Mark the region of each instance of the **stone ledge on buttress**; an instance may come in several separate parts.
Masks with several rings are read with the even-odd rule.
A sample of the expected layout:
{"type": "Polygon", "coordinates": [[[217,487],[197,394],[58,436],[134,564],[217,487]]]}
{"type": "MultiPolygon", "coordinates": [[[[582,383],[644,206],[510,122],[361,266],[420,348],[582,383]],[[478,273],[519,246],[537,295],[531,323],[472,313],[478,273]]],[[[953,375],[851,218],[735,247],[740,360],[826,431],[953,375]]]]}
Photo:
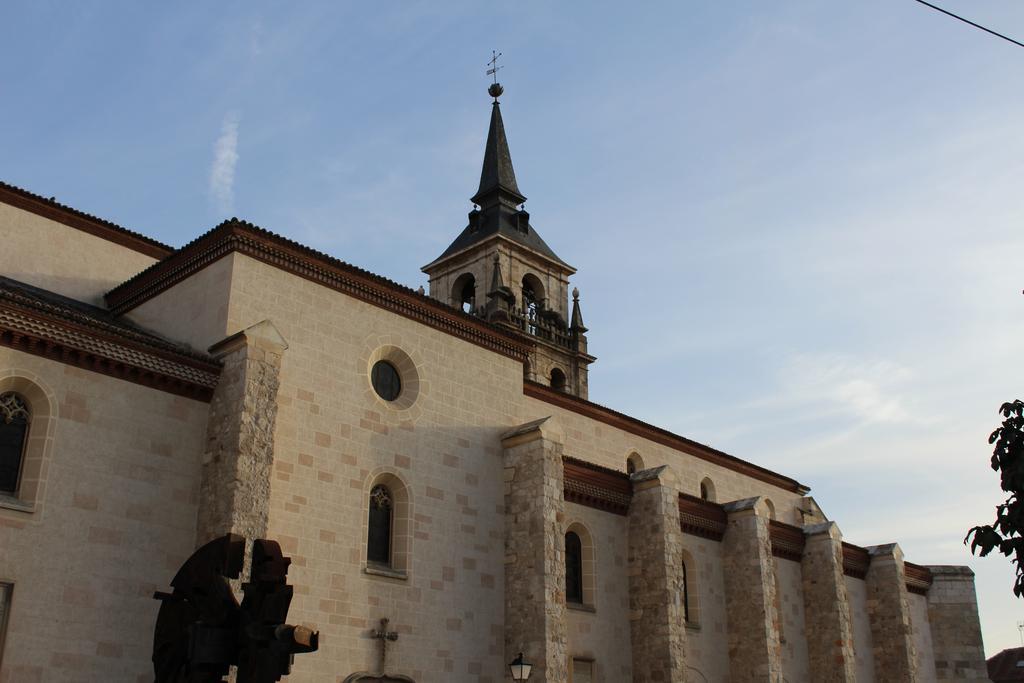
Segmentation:
{"type": "Polygon", "coordinates": [[[555,443],[562,443],[564,439],[564,434],[557,420],[550,415],[515,427],[502,434],[500,438],[503,446],[507,448],[542,438],[555,443]]]}
{"type": "Polygon", "coordinates": [[[270,352],[279,354],[288,348],[288,343],[270,320],[264,320],[229,336],[210,346],[208,351],[211,355],[220,358],[243,346],[248,345],[263,349],[270,352]]]}

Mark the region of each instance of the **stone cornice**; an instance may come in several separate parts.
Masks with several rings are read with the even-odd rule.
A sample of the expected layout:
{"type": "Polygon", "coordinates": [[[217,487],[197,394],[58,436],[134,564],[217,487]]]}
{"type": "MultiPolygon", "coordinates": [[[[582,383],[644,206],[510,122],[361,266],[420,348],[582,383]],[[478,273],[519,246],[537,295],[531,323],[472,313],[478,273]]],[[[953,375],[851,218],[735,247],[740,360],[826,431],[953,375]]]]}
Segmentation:
{"type": "MultiPolygon", "coordinates": [[[[871,560],[869,550],[843,541],[843,566],[844,574],[859,579],[865,579],[869,568],[871,560]]],[[[904,562],[906,581],[906,585],[908,592],[922,595],[926,595],[933,581],[931,571],[926,567],[908,562],[904,562]]]]}
{"type": "Polygon", "coordinates": [[[907,589],[909,592],[921,595],[926,595],[932,584],[932,572],[926,567],[905,561],[905,572],[907,589]]]}
{"type": "Polygon", "coordinates": [[[164,258],[173,252],[172,248],[137,232],[130,230],[106,220],[88,214],[6,183],[0,182],[0,202],[4,203],[90,234],[131,249],[156,259],[164,258]]]}
{"type": "Polygon", "coordinates": [[[731,470],[778,487],[784,490],[802,494],[810,490],[794,480],[738,458],[605,407],[534,382],[524,381],[524,394],[609,425],[731,470]]]}
{"type": "Polygon", "coordinates": [[[681,530],[686,533],[716,541],[721,541],[724,536],[727,526],[727,514],[721,505],[686,494],[679,493],[679,509],[681,530]]]}
{"type": "Polygon", "coordinates": [[[240,253],[277,268],[416,321],[514,359],[524,361],[532,346],[515,335],[405,287],[248,223],[234,219],[224,223],[106,294],[106,299],[111,310],[120,315],[134,308],[230,253],[240,253]]]}
{"type": "Polygon", "coordinates": [[[218,379],[220,368],[214,361],[202,361],[190,354],[177,353],[126,334],[122,335],[102,324],[90,325],[26,306],[5,298],[0,298],[0,345],[163,391],[202,401],[209,402],[218,379]]]}
{"type": "Polygon", "coordinates": [[[773,520],[769,520],[769,531],[772,553],[776,557],[799,562],[802,558],[805,541],[804,531],[798,527],[773,520]]]}
{"type": "MultiPolygon", "coordinates": [[[[566,501],[621,515],[627,515],[632,495],[632,483],[628,474],[563,455],[564,493],[566,501]]],[[[678,497],[681,530],[685,533],[719,542],[723,539],[727,529],[728,516],[724,506],[680,492],[678,497]]],[[[772,556],[801,563],[806,540],[805,530],[773,519],[768,524],[772,556]]],[[[843,569],[844,575],[863,580],[866,576],[872,560],[866,548],[842,542],[843,569]]],[[[905,561],[906,587],[910,593],[926,595],[932,583],[932,572],[926,567],[905,561]]]]}
{"type": "Polygon", "coordinates": [[[870,555],[866,549],[843,541],[842,545],[843,565],[844,574],[851,577],[861,579],[865,579],[870,563],[870,555]]]}
{"type": "Polygon", "coordinates": [[[632,485],[627,474],[565,456],[563,460],[564,476],[564,495],[566,501],[587,506],[621,515],[627,515],[632,495],[632,485]]]}

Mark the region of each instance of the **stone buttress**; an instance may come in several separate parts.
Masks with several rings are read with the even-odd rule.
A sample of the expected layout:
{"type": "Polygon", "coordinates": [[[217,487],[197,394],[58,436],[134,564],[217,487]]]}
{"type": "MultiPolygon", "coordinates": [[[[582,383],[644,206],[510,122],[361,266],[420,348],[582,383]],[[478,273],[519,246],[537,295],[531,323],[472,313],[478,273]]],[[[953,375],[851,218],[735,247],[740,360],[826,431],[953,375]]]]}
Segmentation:
{"type": "Polygon", "coordinates": [[[750,682],[757,683],[782,681],[782,659],[776,596],[777,586],[768,525],[769,513],[765,498],[750,498],[723,505],[728,517],[727,527],[722,543],[723,570],[725,583],[730,669],[733,683],[750,682]]]}
{"type": "Polygon", "coordinates": [[[856,669],[851,612],[843,569],[842,538],[837,525],[831,521],[804,527],[805,542],[801,564],[804,605],[804,616],[811,680],[822,683],[855,683],[856,669]]]}
{"type": "Polygon", "coordinates": [[[199,508],[197,518],[197,546],[230,531],[250,539],[265,538],[268,527],[270,484],[274,455],[274,433],[277,411],[277,397],[282,356],[287,344],[270,321],[263,321],[225,339],[210,348],[210,353],[224,362],[223,369],[211,403],[207,432],[207,443],[203,458],[199,508]]]}
{"type": "Polygon", "coordinates": [[[562,438],[551,418],[544,418],[515,428],[503,435],[505,494],[505,661],[512,661],[520,651],[534,666],[531,682],[563,683],[568,679],[566,610],[565,597],[563,451],[562,438]]]}
{"type": "Polygon", "coordinates": [[[682,535],[679,519],[679,491],[666,466],[636,472],[632,475],[633,493],[628,515],[629,539],[628,543],[630,623],[633,681],[639,683],[657,682],[680,682],[685,680],[685,633],[683,609],[681,602],[683,580],[682,569],[682,535]]]}
{"type": "Polygon", "coordinates": [[[937,678],[939,682],[954,681],[988,681],[987,665],[984,652],[975,592],[974,573],[966,566],[928,566],[932,576],[932,584],[927,594],[928,610],[937,678]]]}
{"type": "Polygon", "coordinates": [[[897,544],[867,547],[871,560],[866,578],[868,614],[871,628],[875,676],[878,683],[912,683],[919,680],[919,670],[907,589],[904,556],[897,544]]]}

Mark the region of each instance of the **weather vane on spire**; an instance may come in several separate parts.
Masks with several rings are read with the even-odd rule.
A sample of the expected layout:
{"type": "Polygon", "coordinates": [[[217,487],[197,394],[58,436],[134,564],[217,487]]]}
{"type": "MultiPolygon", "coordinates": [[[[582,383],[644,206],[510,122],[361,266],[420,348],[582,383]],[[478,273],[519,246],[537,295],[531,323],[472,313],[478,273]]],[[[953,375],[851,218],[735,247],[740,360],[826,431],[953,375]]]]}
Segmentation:
{"type": "Polygon", "coordinates": [[[486,73],[493,76],[493,83],[488,87],[488,92],[494,99],[495,103],[497,103],[497,98],[503,93],[503,89],[497,80],[497,71],[504,67],[498,66],[497,63],[498,58],[503,54],[492,50],[492,59],[488,63],[489,68],[486,73]]]}

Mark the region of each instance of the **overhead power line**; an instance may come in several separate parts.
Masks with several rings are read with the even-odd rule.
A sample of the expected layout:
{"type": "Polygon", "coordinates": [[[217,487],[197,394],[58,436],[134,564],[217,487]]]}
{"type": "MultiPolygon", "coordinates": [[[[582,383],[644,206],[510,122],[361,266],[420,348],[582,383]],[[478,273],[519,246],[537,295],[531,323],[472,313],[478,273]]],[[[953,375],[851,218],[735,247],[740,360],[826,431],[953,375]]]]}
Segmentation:
{"type": "Polygon", "coordinates": [[[914,0],[917,2],[981,30],[1005,40],[1018,46],[1024,47],[1024,43],[1020,42],[955,14],[923,0],[914,0]]]}

